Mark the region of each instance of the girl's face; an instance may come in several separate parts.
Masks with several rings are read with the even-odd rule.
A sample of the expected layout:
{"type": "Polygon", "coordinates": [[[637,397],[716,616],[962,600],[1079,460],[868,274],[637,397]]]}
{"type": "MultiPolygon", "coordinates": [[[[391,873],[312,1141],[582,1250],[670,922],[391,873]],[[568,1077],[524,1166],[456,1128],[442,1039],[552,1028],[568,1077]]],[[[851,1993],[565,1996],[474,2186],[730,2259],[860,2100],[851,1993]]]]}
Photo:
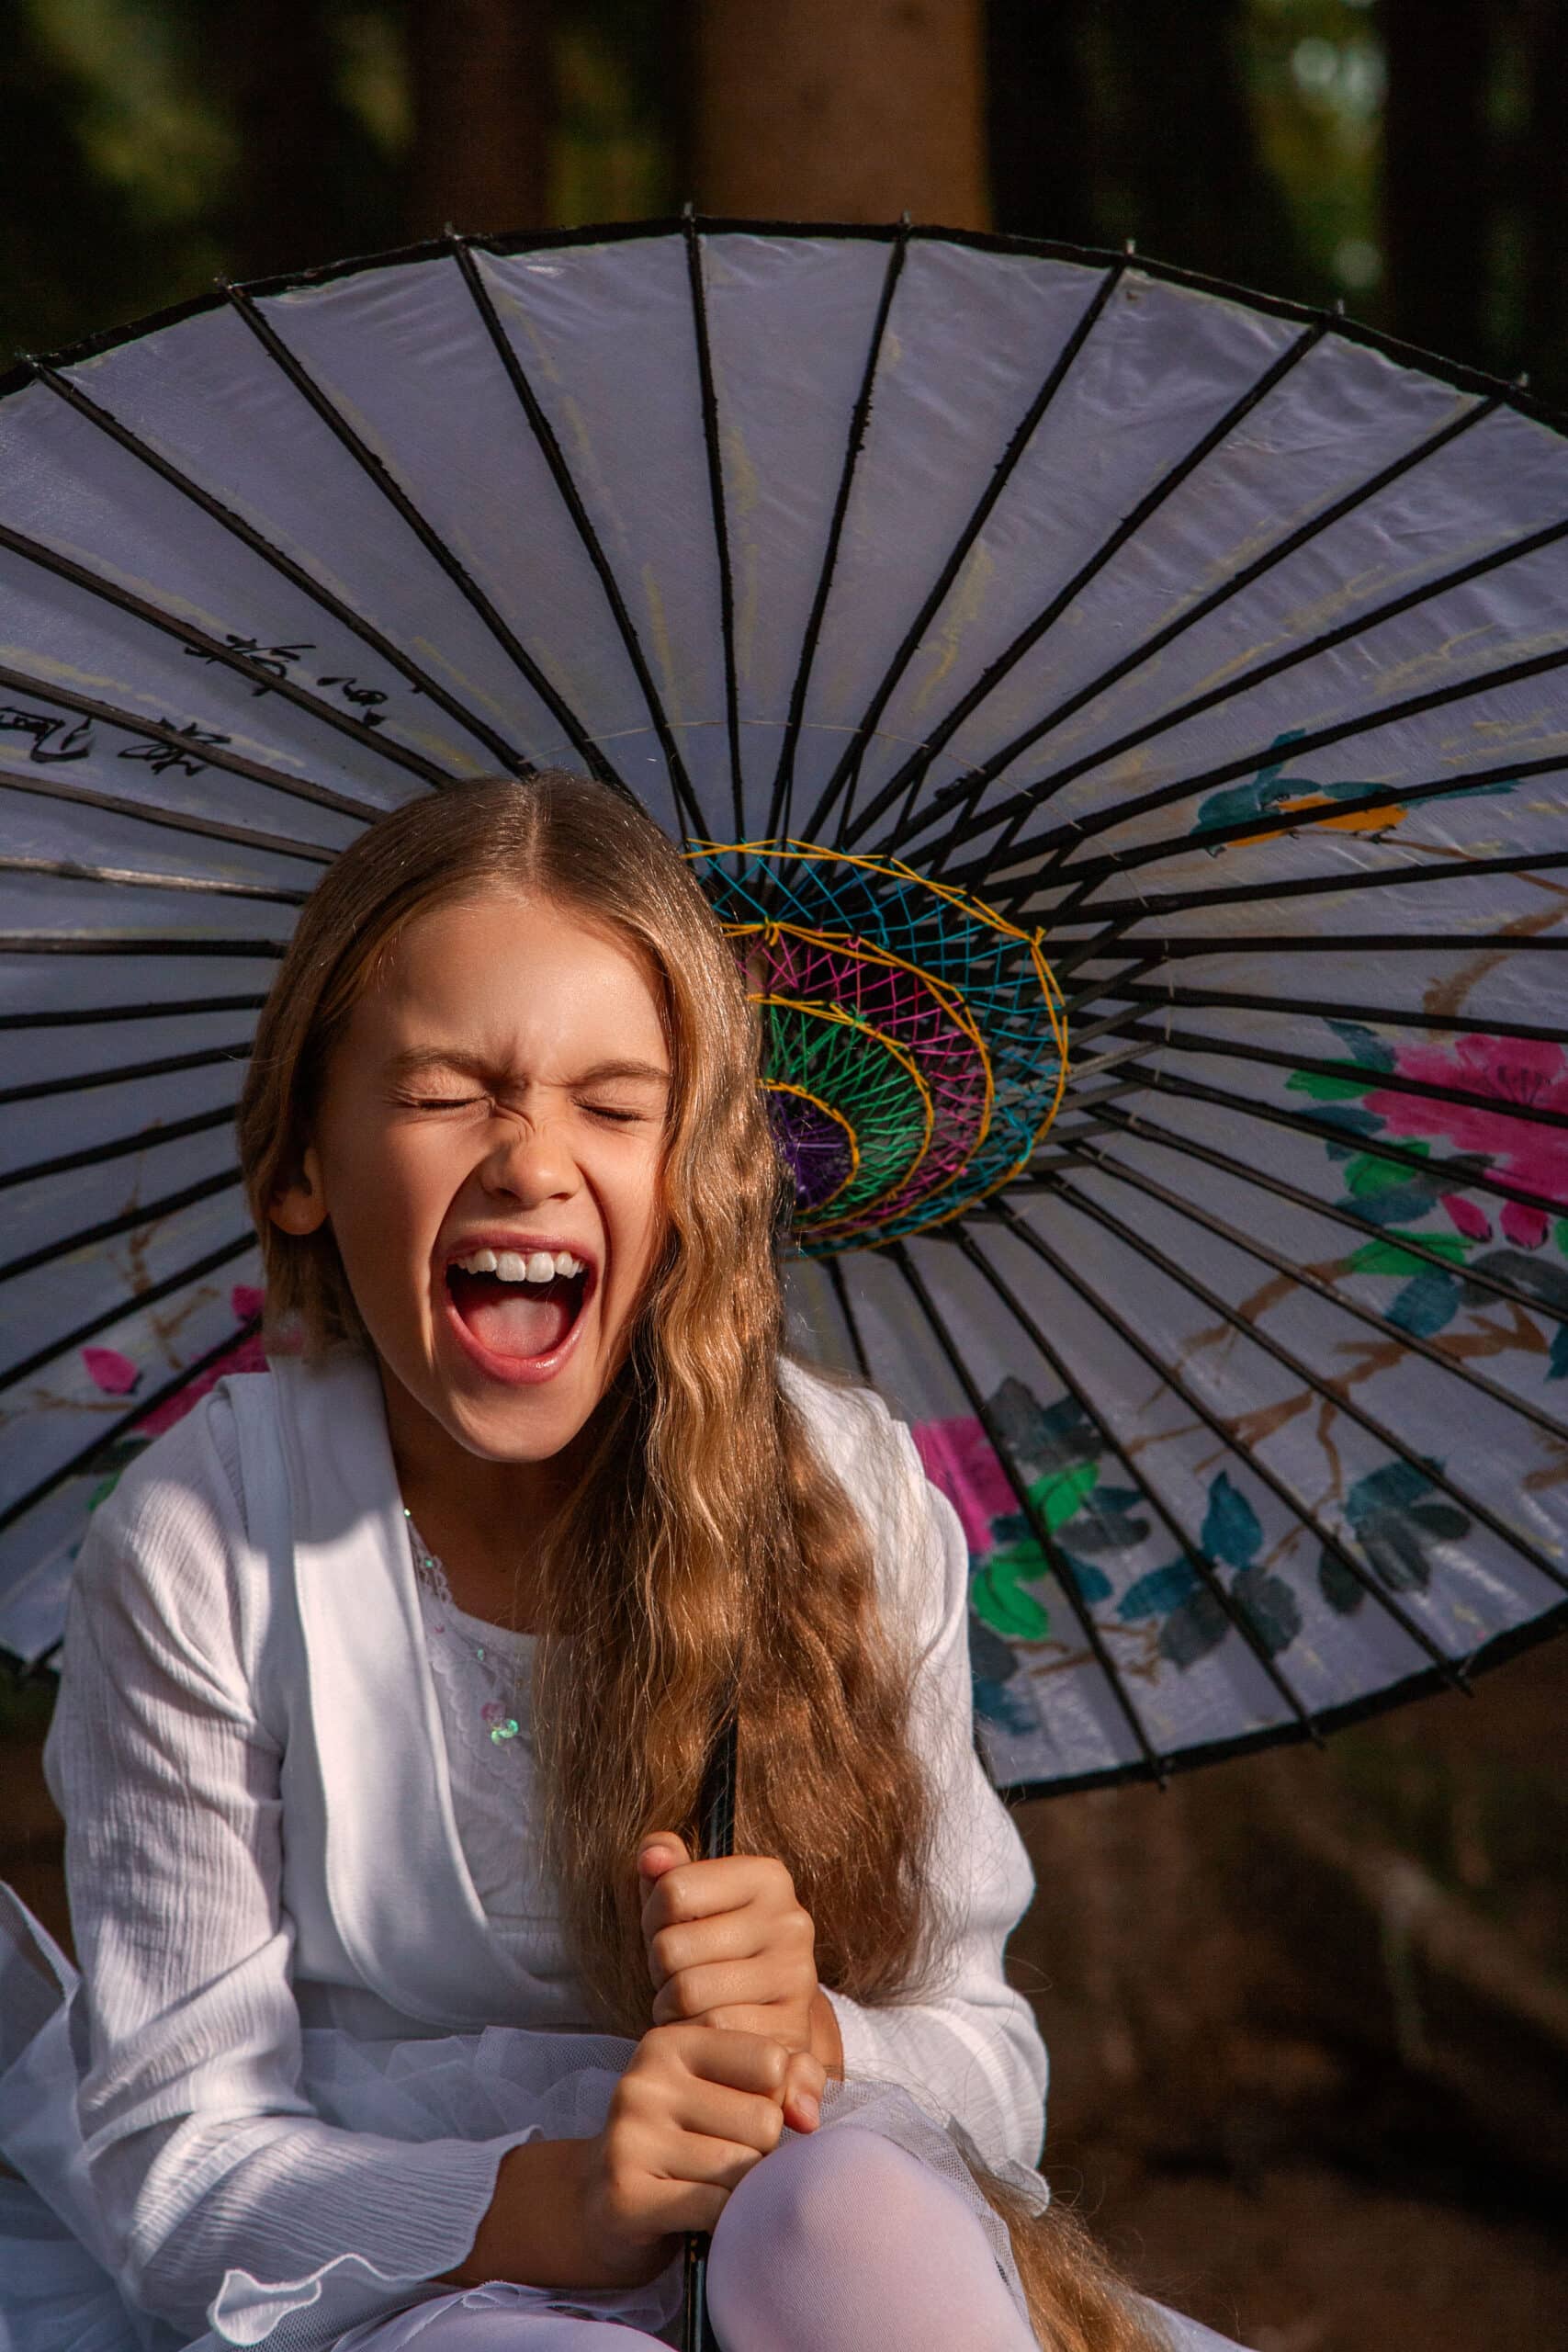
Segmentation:
{"type": "MultiPolygon", "coordinates": [[[[403,932],[379,986],[361,997],[330,1060],[302,1181],[278,1195],[271,1214],[288,1230],[309,1231],[329,1217],[350,1285],[384,1369],[468,1453],[516,1464],[547,1461],[583,1430],[621,1358],[629,1316],[663,1232],[660,1183],[671,1065],[652,973],[618,936],[551,900],[493,888],[420,916],[403,932]]],[[[394,1441],[406,1408],[388,1389],[394,1441]]]]}

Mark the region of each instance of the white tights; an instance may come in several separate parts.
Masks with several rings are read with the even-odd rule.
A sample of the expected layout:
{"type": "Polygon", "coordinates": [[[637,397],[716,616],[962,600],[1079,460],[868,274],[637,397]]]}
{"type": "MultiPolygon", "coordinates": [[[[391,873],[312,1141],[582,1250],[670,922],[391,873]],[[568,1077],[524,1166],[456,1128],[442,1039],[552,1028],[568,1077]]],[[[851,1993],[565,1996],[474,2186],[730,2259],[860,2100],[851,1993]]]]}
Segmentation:
{"type": "MultiPolygon", "coordinates": [[[[713,2235],[708,2262],[708,2301],[713,2330],[724,2352],[1037,2352],[1037,2340],[1019,2314],[977,2219],[960,2194],[927,2165],[876,2132],[848,2125],[790,2140],[756,2165],[732,2193],[713,2235]]],[[[414,2309],[351,2335],[358,2352],[634,2352],[659,2340],[612,2323],[482,2304],[482,2290],[414,2309]]]]}

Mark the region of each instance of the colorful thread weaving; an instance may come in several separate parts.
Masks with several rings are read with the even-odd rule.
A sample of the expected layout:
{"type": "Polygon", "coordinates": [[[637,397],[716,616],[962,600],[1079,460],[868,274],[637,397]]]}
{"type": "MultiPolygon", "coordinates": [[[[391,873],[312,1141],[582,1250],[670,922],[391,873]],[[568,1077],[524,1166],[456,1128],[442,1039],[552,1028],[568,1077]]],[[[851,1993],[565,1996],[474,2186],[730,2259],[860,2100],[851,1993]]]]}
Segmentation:
{"type": "Polygon", "coordinates": [[[1067,1072],[1067,1034],[1061,992],[1041,951],[1039,933],[1022,930],[968,895],[888,857],[859,856],[795,840],[728,843],[692,840],[686,845],[762,1012],[770,1109],[780,1147],[795,1180],[797,1246],[812,1256],[882,1242],[944,1222],[1005,1183],[1028,1162],[1057,1109],[1067,1072]]]}

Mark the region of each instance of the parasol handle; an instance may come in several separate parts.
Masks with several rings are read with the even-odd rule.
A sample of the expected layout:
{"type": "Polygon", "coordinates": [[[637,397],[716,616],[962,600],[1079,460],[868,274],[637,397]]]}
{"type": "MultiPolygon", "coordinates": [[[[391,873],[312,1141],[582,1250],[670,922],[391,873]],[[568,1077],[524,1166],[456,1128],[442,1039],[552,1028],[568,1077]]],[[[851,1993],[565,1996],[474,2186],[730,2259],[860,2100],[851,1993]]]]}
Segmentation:
{"type": "MultiPolygon", "coordinates": [[[[699,1834],[703,1857],[728,1855],[733,1849],[737,1767],[737,1721],[732,1710],[717,1733],[705,1771],[699,1799],[699,1834]]],[[[685,2236],[684,2306],[682,2352],[716,2352],[706,2310],[705,2285],[708,2236],[694,2231],[685,2236]]]]}

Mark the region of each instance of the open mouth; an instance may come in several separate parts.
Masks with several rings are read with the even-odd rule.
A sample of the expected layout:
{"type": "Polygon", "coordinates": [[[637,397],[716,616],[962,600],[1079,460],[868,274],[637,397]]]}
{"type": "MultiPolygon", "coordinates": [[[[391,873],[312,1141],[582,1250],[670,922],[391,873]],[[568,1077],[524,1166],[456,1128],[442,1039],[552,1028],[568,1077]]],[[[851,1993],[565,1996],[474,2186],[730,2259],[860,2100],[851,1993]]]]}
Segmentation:
{"type": "Polygon", "coordinates": [[[509,1281],[493,1272],[472,1272],[452,1264],[446,1276],[456,1313],[480,1346],[495,1355],[523,1360],[550,1356],[564,1344],[584,1307],[590,1282],[588,1270],[570,1275],[557,1274],[547,1282],[509,1281]]]}

